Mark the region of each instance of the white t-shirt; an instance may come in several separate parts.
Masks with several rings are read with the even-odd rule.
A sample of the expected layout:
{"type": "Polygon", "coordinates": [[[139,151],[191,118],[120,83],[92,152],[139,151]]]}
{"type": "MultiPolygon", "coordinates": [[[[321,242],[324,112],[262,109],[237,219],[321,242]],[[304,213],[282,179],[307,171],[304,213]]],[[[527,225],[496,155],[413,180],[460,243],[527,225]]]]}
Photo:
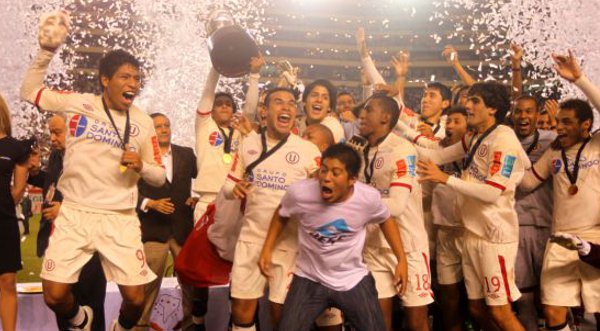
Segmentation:
{"type": "MultiPolygon", "coordinates": [[[[193,191],[200,194],[205,193],[216,193],[220,190],[224,183],[230,168],[231,164],[225,162],[223,157],[224,155],[225,138],[211,115],[211,110],[201,110],[197,110],[196,127],[196,146],[198,177],[194,182],[193,191]]],[[[235,155],[239,147],[241,134],[235,129],[232,136],[231,151],[231,156],[235,155]]],[[[229,128],[222,128],[226,135],[230,134],[229,128]]]]}
{"type": "MultiPolygon", "coordinates": [[[[460,216],[460,211],[457,205],[458,193],[452,188],[447,185],[435,184],[433,187],[432,195],[431,210],[433,224],[448,227],[462,227],[463,225],[460,216]]],[[[452,176],[459,177],[461,176],[461,171],[462,163],[458,162],[453,162],[440,167],[443,171],[452,176]]]]}
{"type": "MultiPolygon", "coordinates": [[[[417,162],[416,151],[410,142],[394,134],[390,133],[377,147],[369,149],[369,164],[363,159],[359,180],[366,183],[365,166],[370,167],[371,162],[373,166],[373,173],[370,184],[379,191],[386,204],[397,204],[389,198],[390,188],[396,186],[410,190],[410,196],[405,210],[397,221],[402,239],[405,252],[410,252],[427,248],[427,233],[424,226],[421,185],[417,182],[416,173],[416,166],[417,162]]],[[[370,227],[367,239],[367,245],[378,247],[390,247],[378,227],[370,227]]]]}
{"type": "MultiPolygon", "coordinates": [[[[320,152],[316,146],[310,142],[302,139],[294,134],[290,134],[288,140],[282,147],[253,169],[245,180],[252,183],[251,192],[247,197],[239,240],[263,245],[274,212],[289,186],[297,181],[307,178],[320,167],[320,152]]],[[[261,135],[257,134],[252,134],[243,139],[239,150],[234,159],[227,181],[237,182],[243,179],[246,167],[259,158],[262,150],[261,135]]],[[[284,232],[280,237],[278,247],[284,249],[297,249],[297,230],[295,224],[289,224],[284,232]]],[[[268,149],[273,148],[278,142],[267,140],[268,149]]]]}
{"type": "MultiPolygon", "coordinates": [[[[519,219],[519,225],[524,226],[551,227],[553,203],[552,198],[553,194],[552,189],[552,183],[548,180],[532,192],[524,192],[518,189],[515,196],[516,200],[515,208],[519,219]]],[[[556,138],[557,134],[552,131],[538,130],[539,134],[538,142],[528,155],[531,162],[533,163],[537,162],[546,150],[556,138]]],[[[527,151],[534,142],[534,134],[521,141],[523,149],[527,151]]]]}
{"type": "Polygon", "coordinates": [[[280,217],[294,217],[298,222],[299,252],[296,262],[295,274],[319,283],[336,291],[348,291],[357,285],[368,273],[367,267],[363,260],[363,250],[365,242],[367,224],[378,224],[383,222],[391,216],[387,207],[383,204],[378,191],[367,185],[359,182],[355,184],[352,196],[343,202],[331,204],[323,201],[321,197],[321,188],[317,179],[308,179],[297,182],[290,186],[287,192],[281,201],[280,217]]]}
{"type": "MultiPolygon", "coordinates": [[[[528,173],[528,177],[535,176],[540,182],[552,176],[553,180],[554,203],[553,222],[553,232],[575,232],[595,227],[600,225],[600,184],[600,134],[595,134],[581,153],[579,173],[577,180],[578,192],[574,195],[569,194],[568,190],[571,185],[565,171],[565,166],[561,156],[561,149],[547,149],[538,162],[533,166],[532,171],[528,173]]],[[[581,145],[580,143],[573,146],[566,151],[569,169],[572,173],[576,155],[581,145]]]]}

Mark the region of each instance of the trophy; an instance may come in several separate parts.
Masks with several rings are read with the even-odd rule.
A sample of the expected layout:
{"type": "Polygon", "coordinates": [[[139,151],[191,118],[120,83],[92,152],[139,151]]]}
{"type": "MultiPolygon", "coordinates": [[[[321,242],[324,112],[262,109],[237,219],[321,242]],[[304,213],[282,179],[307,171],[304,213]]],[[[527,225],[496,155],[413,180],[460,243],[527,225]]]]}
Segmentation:
{"type": "Polygon", "coordinates": [[[250,59],[259,55],[259,51],[255,42],[249,34],[243,29],[235,24],[233,17],[229,12],[221,9],[217,9],[210,13],[206,26],[206,30],[208,35],[208,47],[211,61],[213,66],[217,72],[226,77],[234,78],[243,76],[249,72],[249,67],[250,59]]]}

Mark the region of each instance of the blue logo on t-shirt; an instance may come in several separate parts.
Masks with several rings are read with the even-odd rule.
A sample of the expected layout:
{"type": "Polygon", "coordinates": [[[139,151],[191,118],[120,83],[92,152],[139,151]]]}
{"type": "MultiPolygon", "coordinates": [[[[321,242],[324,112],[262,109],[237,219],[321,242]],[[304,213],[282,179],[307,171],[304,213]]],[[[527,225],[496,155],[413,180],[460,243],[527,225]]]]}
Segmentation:
{"type": "Polygon", "coordinates": [[[310,235],[321,243],[325,245],[332,245],[336,242],[343,240],[343,239],[352,235],[350,230],[345,220],[343,219],[337,219],[316,229],[316,230],[310,233],[310,235]]]}

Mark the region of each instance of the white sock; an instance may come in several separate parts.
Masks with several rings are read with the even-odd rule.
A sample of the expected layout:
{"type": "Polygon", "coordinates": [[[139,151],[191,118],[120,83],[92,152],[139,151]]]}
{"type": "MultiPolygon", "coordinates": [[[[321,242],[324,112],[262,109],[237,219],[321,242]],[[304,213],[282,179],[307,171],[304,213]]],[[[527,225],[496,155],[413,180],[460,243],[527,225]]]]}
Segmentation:
{"type": "Polygon", "coordinates": [[[83,310],[81,306],[78,306],[78,311],[76,315],[73,318],[69,319],[69,323],[73,326],[79,326],[85,321],[86,315],[85,311],[83,310]]]}
{"type": "Polygon", "coordinates": [[[241,327],[234,324],[233,323],[232,330],[233,331],[256,331],[255,325],[253,325],[249,327],[241,327]]]}

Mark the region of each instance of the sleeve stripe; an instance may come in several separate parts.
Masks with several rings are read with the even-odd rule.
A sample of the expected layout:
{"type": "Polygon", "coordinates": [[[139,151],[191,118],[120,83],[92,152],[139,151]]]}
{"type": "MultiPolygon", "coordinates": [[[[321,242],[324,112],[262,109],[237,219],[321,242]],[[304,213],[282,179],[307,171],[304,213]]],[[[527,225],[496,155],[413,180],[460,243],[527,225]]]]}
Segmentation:
{"type": "Polygon", "coordinates": [[[391,182],[390,187],[404,187],[408,189],[412,192],[412,186],[408,184],[402,183],[392,183],[391,182]]]}
{"type": "Polygon", "coordinates": [[[211,113],[211,111],[205,112],[201,112],[199,109],[196,111],[198,115],[203,116],[210,115],[211,113]]]}
{"type": "Polygon", "coordinates": [[[422,134],[417,135],[413,140],[413,143],[416,143],[417,142],[419,138],[424,137],[424,135],[422,134]]]}
{"type": "Polygon", "coordinates": [[[41,97],[42,93],[45,89],[45,87],[42,87],[38,92],[35,99],[34,105],[39,108],[39,104],[41,97]]]}
{"type": "Polygon", "coordinates": [[[536,171],[534,166],[531,167],[532,172],[537,179],[541,182],[545,181],[544,180],[537,172],[538,171],[536,171]]]}
{"type": "Polygon", "coordinates": [[[499,189],[503,191],[506,189],[505,187],[499,184],[492,181],[486,180],[485,183],[491,186],[499,189]]]}
{"type": "Polygon", "coordinates": [[[227,178],[235,182],[236,183],[240,182],[242,180],[238,179],[230,174],[228,174],[227,178]]]}

